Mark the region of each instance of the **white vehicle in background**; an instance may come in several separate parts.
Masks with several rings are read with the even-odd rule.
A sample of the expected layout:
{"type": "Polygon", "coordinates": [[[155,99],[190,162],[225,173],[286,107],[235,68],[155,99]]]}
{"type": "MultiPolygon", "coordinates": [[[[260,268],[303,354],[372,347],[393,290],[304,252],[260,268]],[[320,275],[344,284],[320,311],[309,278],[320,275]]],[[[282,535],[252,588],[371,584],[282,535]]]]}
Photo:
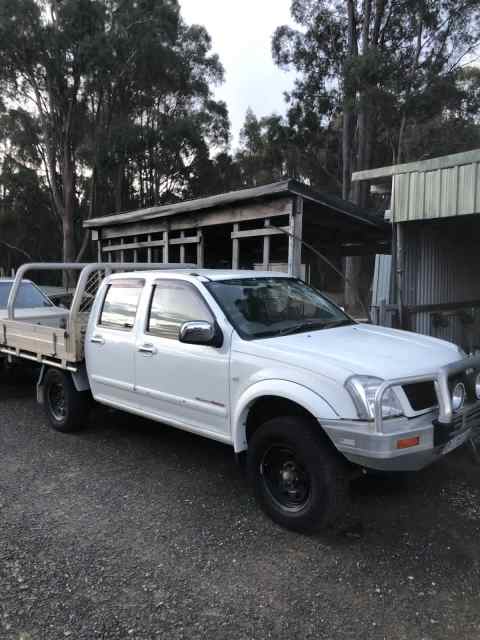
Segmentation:
{"type": "MultiPolygon", "coordinates": [[[[45,325],[65,328],[66,324],[66,319],[70,313],[66,309],[56,306],[38,286],[29,280],[24,279],[20,284],[16,301],[16,318],[19,320],[26,320],[45,325]]],[[[7,307],[8,299],[15,279],[4,278],[0,278],[0,320],[7,319],[8,315],[7,307]]]]}
{"type": "MultiPolygon", "coordinates": [[[[419,470],[464,443],[480,427],[480,357],[468,357],[454,344],[425,336],[355,322],[336,305],[300,280],[278,273],[174,268],[139,265],[98,264],[77,266],[81,271],[65,330],[31,324],[15,318],[15,291],[10,295],[8,320],[0,321],[0,351],[14,357],[32,359],[43,364],[37,386],[38,396],[54,429],[67,433],[85,425],[91,400],[223,442],[246,460],[247,470],[258,503],[273,520],[293,530],[311,531],[331,523],[341,510],[351,476],[361,470],[419,470]]],[[[19,280],[28,268],[39,269],[41,265],[25,265],[16,276],[19,280]]],[[[42,265],[65,270],[67,265],[42,265]]]]}

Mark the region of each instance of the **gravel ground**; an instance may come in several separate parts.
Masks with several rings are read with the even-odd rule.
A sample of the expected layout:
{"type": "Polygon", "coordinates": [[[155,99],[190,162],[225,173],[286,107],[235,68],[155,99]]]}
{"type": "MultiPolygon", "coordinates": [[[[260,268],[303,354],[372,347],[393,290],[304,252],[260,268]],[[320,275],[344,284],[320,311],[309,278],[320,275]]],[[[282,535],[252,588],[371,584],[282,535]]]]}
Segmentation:
{"type": "Polygon", "coordinates": [[[0,638],[11,640],[126,638],[139,639],[307,639],[476,639],[480,637],[480,471],[463,448],[430,468],[399,482],[367,477],[354,483],[351,528],[309,537],[282,530],[265,518],[255,505],[228,447],[169,428],[99,408],[92,413],[89,428],[75,436],[52,432],[35,402],[31,383],[0,386],[0,638]]]}

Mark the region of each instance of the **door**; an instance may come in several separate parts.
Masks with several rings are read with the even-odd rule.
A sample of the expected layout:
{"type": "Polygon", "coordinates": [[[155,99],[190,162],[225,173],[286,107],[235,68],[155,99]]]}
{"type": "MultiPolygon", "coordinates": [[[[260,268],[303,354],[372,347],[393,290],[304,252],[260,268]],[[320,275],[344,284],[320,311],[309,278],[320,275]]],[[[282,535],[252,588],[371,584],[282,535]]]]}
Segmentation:
{"type": "Polygon", "coordinates": [[[229,389],[228,378],[229,356],[229,335],[220,349],[212,346],[187,344],[179,342],[179,331],[183,323],[189,321],[215,321],[213,315],[199,290],[188,281],[159,279],[152,288],[148,316],[144,324],[137,332],[136,369],[136,391],[142,398],[141,402],[160,419],[171,424],[226,440],[230,438],[228,407],[229,389]]]}
{"type": "Polygon", "coordinates": [[[94,329],[88,332],[88,338],[85,345],[86,362],[92,393],[95,399],[105,403],[125,408],[134,402],[134,374],[136,339],[135,328],[138,306],[144,283],[144,279],[130,278],[114,279],[107,286],[100,310],[97,314],[94,329]]]}

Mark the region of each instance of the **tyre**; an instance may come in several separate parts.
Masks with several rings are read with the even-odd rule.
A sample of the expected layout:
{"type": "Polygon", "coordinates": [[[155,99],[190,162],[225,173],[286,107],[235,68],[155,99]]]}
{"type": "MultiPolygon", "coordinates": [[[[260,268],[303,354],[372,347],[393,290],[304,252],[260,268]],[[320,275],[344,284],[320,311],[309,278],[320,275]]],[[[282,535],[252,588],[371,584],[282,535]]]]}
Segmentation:
{"type": "Polygon", "coordinates": [[[75,389],[72,378],[70,374],[61,370],[55,369],[49,369],[45,375],[44,384],[44,405],[47,417],[52,427],[56,430],[64,433],[77,431],[85,425],[90,407],[90,396],[88,392],[80,392],[75,389]]]}
{"type": "Polygon", "coordinates": [[[247,455],[247,471],[257,501],[266,514],[277,523],[289,529],[308,533],[322,529],[334,523],[344,510],[348,493],[348,477],[346,464],[332,448],[318,425],[304,418],[298,417],[280,417],[268,421],[256,430],[249,444],[247,455]]]}

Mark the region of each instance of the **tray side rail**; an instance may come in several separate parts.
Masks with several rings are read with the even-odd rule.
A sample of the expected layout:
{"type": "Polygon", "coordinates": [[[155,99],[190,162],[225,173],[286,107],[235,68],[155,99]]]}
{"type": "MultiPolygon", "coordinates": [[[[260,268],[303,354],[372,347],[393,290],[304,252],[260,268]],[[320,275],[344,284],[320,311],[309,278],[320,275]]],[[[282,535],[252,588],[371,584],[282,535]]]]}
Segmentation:
{"type": "Polygon", "coordinates": [[[57,357],[65,365],[72,365],[83,360],[84,335],[90,311],[99,287],[104,278],[114,272],[149,270],[196,269],[196,264],[151,263],[60,263],[27,263],[18,268],[7,302],[7,321],[3,323],[0,345],[3,353],[40,361],[44,357],[57,357]],[[15,319],[15,304],[22,280],[29,271],[49,271],[80,271],[67,318],[65,330],[15,319]],[[8,343],[11,335],[12,344],[8,343]],[[25,350],[24,345],[30,346],[25,350]]]}

